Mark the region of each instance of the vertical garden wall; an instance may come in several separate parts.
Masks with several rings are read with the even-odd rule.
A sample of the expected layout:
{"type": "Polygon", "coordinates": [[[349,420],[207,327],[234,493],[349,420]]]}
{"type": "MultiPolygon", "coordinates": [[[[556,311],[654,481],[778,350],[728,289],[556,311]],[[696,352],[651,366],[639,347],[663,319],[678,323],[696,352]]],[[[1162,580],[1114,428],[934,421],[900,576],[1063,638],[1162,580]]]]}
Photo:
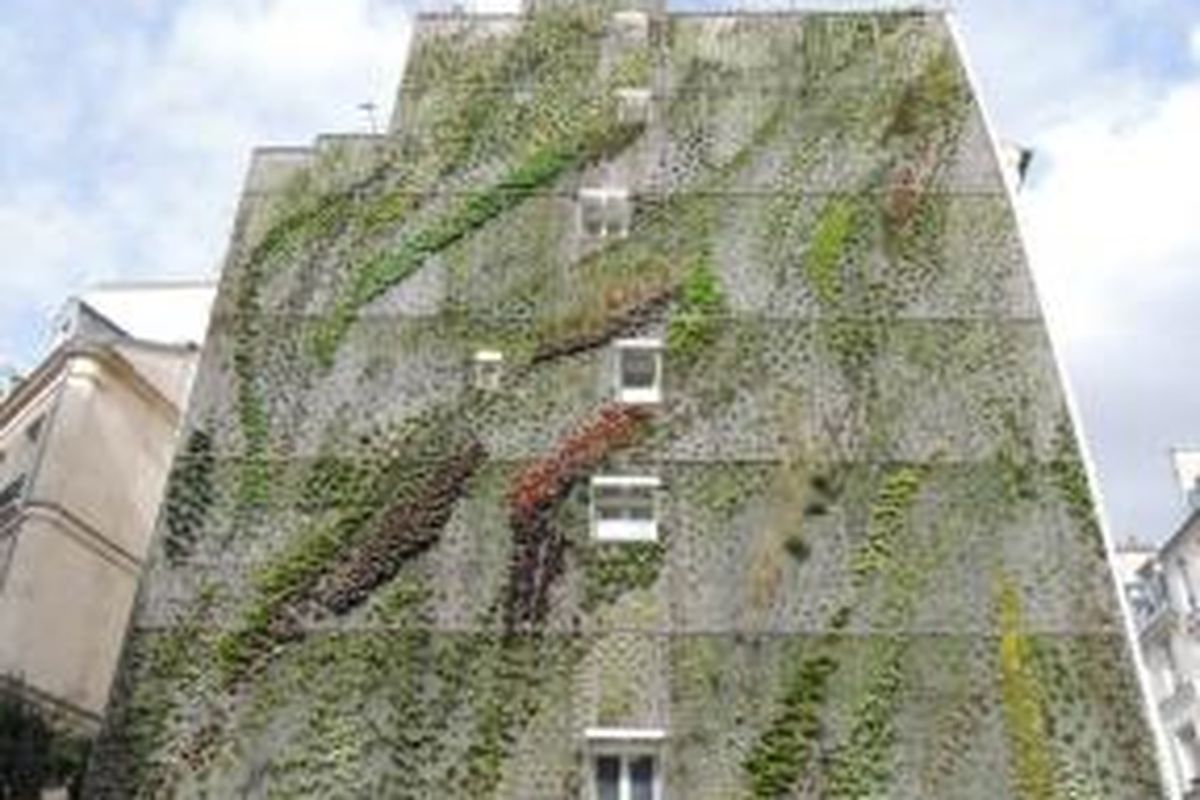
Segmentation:
{"type": "Polygon", "coordinates": [[[314,154],[262,153],[244,196],[202,365],[110,713],[88,781],[94,797],[590,798],[592,730],[655,731],[666,798],[1148,798],[1159,794],[1157,768],[1076,441],[995,154],[943,17],[931,13],[652,15],[642,22],[590,3],[517,17],[425,16],[418,25],[392,131],[377,139],[325,140],[314,154]],[[590,479],[598,475],[654,476],[658,539],[617,544],[593,538],[590,479]],[[615,392],[618,339],[662,341],[661,402],[630,406],[615,392]],[[594,236],[580,222],[580,191],[600,187],[629,192],[628,235],[594,236]],[[497,386],[476,387],[473,356],[480,349],[504,354],[497,386]],[[650,90],[647,114],[629,112],[626,88],[650,90]]]}

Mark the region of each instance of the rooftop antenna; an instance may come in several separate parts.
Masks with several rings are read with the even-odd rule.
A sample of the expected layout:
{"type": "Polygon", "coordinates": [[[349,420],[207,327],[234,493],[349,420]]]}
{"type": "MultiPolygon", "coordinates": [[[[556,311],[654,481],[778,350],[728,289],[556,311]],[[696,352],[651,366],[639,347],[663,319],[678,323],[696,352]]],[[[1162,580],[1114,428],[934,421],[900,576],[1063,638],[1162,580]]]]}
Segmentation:
{"type": "Polygon", "coordinates": [[[372,135],[376,135],[378,132],[377,118],[375,113],[376,109],[376,103],[368,101],[359,104],[358,109],[363,112],[366,117],[369,129],[372,135]]]}

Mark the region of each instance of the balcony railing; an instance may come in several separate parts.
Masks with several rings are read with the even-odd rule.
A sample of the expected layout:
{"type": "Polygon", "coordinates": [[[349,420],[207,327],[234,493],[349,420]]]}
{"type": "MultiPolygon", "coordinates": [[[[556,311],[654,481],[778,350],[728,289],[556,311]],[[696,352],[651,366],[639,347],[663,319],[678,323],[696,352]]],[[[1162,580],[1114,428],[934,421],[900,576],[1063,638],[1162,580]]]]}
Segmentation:
{"type": "Polygon", "coordinates": [[[1174,612],[1169,602],[1162,602],[1151,605],[1142,605],[1134,608],[1134,617],[1139,635],[1144,635],[1174,617],[1174,612]]]}

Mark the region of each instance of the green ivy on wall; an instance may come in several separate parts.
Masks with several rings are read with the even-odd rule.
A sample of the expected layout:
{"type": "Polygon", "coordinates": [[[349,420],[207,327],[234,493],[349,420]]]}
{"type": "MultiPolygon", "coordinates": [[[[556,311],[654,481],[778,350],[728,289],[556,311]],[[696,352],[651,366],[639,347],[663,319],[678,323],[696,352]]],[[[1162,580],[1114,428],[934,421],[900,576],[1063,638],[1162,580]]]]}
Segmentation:
{"type": "Polygon", "coordinates": [[[851,570],[857,581],[862,582],[883,570],[889,565],[897,548],[904,546],[903,535],[909,523],[910,510],[918,498],[925,472],[921,467],[904,466],[895,469],[886,476],[872,506],[865,541],[855,552],[851,565],[851,570]]]}
{"type": "Polygon", "coordinates": [[[651,587],[657,581],[665,560],[666,548],[662,542],[640,542],[617,545],[593,544],[586,555],[584,563],[585,585],[584,609],[591,609],[601,604],[613,602],[627,592],[651,587]]]}
{"type": "Polygon", "coordinates": [[[701,349],[714,341],[719,332],[725,308],[724,294],[708,260],[700,258],[690,269],[683,283],[678,309],[671,316],[667,331],[666,341],[669,353],[681,363],[686,364],[695,359],[701,349]]]}
{"type": "MultiPolygon", "coordinates": [[[[913,784],[913,760],[955,782],[985,761],[976,753],[927,765],[909,749],[908,712],[926,713],[921,671],[932,662],[909,634],[928,621],[979,624],[987,609],[951,608],[927,584],[975,554],[973,537],[1008,526],[1038,512],[1039,486],[1049,484],[1089,538],[1098,541],[1084,474],[1066,427],[1048,464],[1035,454],[1039,395],[989,378],[1025,368],[1024,352],[983,343],[945,344],[973,326],[925,318],[963,284],[947,252],[962,225],[953,164],[970,101],[954,54],[923,15],[807,15],[795,25],[769,17],[720,22],[652,15],[648,47],[609,36],[607,5],[502,20],[434,19],[435,34],[418,38],[396,129],[367,164],[315,167],[275,204],[278,219],[250,252],[234,255],[222,302],[232,320],[232,399],[220,373],[208,382],[218,411],[236,401],[236,435],[193,432],[170,483],[163,571],[195,566],[233,590],[219,596],[219,615],[136,636],[118,718],[133,765],[118,782],[147,794],[454,797],[578,796],[588,763],[566,726],[679,722],[664,747],[686,795],[876,797],[913,784]],[[615,545],[590,540],[584,510],[588,475],[653,467],[672,462],[672,521],[664,541],[615,545]],[[612,160],[613,173],[638,175],[628,236],[576,240],[567,196],[612,160]],[[664,402],[649,410],[613,403],[610,347],[616,337],[665,335],[664,402]],[[367,312],[424,269],[436,269],[439,308],[367,330],[367,312]],[[921,381],[949,381],[980,430],[931,433],[939,406],[921,406],[921,381]],[[650,130],[618,123],[615,89],[653,89],[650,130]],[[504,370],[498,389],[471,386],[470,353],[502,350],[504,370]],[[187,561],[211,518],[235,533],[210,564],[187,561]],[[671,631],[677,608],[692,628],[671,631]]],[[[999,651],[972,639],[963,662],[1003,699],[1003,716],[980,713],[980,684],[970,682],[965,724],[935,711],[937,744],[1007,734],[1012,782],[1033,798],[1070,786],[1111,788],[1111,774],[1085,765],[1035,686],[1044,675],[1011,589],[996,598],[999,651]]],[[[1061,658],[1119,705],[1096,664],[1073,652],[1061,658]]]]}
{"type": "Polygon", "coordinates": [[[816,655],[799,662],[779,703],[779,711],[750,751],[743,764],[752,797],[763,800],[771,800],[792,795],[808,770],[821,769],[817,760],[818,750],[823,731],[821,715],[827,696],[829,679],[837,668],[837,661],[826,655],[816,655]]]}
{"type": "Polygon", "coordinates": [[[196,429],[189,434],[170,476],[164,500],[166,533],[164,539],[165,556],[173,564],[182,562],[193,552],[214,498],[214,491],[212,474],[215,464],[212,436],[202,429],[196,429]]]}

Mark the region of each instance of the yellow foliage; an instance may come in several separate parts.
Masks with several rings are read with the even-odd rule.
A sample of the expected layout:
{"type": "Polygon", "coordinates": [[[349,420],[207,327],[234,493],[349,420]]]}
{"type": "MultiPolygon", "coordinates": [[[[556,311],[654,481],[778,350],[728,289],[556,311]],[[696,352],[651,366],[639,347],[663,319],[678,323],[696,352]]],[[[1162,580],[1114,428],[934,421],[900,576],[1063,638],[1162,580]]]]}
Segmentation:
{"type": "Polygon", "coordinates": [[[1054,770],[1045,720],[1044,701],[1031,659],[1032,655],[1027,635],[1023,631],[1021,601],[1016,589],[1008,579],[1000,578],[998,599],[1000,635],[999,653],[1002,700],[1010,750],[1010,762],[1015,772],[1016,790],[1024,800],[1052,800],[1056,796],[1054,770]]]}

